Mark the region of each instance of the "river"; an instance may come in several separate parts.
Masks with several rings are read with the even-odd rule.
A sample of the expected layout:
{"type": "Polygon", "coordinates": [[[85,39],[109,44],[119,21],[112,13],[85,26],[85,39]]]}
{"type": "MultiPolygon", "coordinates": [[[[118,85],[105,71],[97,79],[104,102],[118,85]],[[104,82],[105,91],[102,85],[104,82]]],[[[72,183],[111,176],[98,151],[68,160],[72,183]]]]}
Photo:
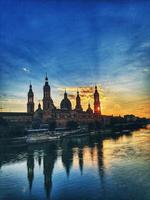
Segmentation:
{"type": "Polygon", "coordinates": [[[150,200],[150,130],[146,129],[139,129],[141,130],[134,131],[129,135],[117,137],[118,138],[108,138],[102,139],[98,136],[86,137],[70,138],[51,143],[47,143],[39,145],[35,145],[12,147],[6,145],[0,147],[0,200],[44,200],[48,199],[55,200],[150,200]]]}

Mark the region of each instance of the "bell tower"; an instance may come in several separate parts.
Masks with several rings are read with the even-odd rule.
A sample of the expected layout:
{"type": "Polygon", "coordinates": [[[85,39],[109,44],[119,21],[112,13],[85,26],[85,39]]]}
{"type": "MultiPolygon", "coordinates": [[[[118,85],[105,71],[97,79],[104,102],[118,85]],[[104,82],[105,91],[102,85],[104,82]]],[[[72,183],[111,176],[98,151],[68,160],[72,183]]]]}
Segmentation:
{"type": "Polygon", "coordinates": [[[95,86],[94,99],[94,113],[96,116],[100,116],[101,114],[101,109],[100,105],[99,94],[97,88],[97,86],[95,86]]]}
{"type": "Polygon", "coordinates": [[[30,82],[28,96],[27,109],[27,113],[33,114],[34,112],[34,94],[32,90],[32,86],[30,82]]]}
{"type": "Polygon", "coordinates": [[[45,84],[43,88],[43,111],[49,111],[54,109],[53,99],[52,101],[51,96],[50,86],[49,86],[47,74],[46,75],[45,80],[45,84]]]}

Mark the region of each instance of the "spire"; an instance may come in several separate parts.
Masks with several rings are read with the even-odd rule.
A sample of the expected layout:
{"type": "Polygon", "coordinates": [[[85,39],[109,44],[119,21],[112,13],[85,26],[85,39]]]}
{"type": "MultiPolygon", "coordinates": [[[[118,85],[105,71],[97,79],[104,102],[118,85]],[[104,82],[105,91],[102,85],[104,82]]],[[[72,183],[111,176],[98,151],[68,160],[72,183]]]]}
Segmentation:
{"type": "Polygon", "coordinates": [[[86,112],[91,113],[93,113],[93,111],[90,105],[90,103],[88,103],[88,107],[86,112]]]}
{"type": "Polygon", "coordinates": [[[97,85],[95,85],[95,91],[97,91],[97,85]]]}
{"type": "Polygon", "coordinates": [[[39,109],[41,109],[41,105],[39,101],[38,108],[39,109]]]}
{"type": "Polygon", "coordinates": [[[77,90],[76,103],[75,109],[78,111],[82,111],[81,101],[78,89],[77,90]]]}
{"type": "Polygon", "coordinates": [[[34,112],[34,94],[32,90],[32,88],[31,81],[30,81],[28,94],[27,95],[28,100],[27,103],[27,113],[29,113],[33,114],[34,112]]]}
{"type": "Polygon", "coordinates": [[[29,90],[28,95],[29,93],[32,97],[33,94],[31,80],[29,86],[29,90]]]}
{"type": "Polygon", "coordinates": [[[47,71],[46,74],[45,81],[48,82],[47,71]]]}
{"type": "Polygon", "coordinates": [[[66,87],[65,89],[64,98],[68,98],[67,97],[66,87]]]}
{"type": "Polygon", "coordinates": [[[96,114],[96,116],[100,116],[101,114],[101,109],[100,104],[99,93],[97,89],[97,85],[95,85],[94,99],[94,114],[96,114]]]}
{"type": "Polygon", "coordinates": [[[29,89],[32,90],[32,85],[30,80],[29,89]]]}
{"type": "Polygon", "coordinates": [[[90,103],[88,103],[88,109],[91,109],[90,103]]]}

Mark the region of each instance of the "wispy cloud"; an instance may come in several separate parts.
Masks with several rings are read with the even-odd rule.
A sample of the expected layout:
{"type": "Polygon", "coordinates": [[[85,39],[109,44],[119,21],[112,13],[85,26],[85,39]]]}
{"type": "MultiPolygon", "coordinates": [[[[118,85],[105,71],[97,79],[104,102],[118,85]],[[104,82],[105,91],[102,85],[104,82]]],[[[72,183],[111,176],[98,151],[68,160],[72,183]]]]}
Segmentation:
{"type": "Polygon", "coordinates": [[[24,67],[21,69],[25,72],[29,73],[30,72],[29,68],[25,67],[24,67]]]}

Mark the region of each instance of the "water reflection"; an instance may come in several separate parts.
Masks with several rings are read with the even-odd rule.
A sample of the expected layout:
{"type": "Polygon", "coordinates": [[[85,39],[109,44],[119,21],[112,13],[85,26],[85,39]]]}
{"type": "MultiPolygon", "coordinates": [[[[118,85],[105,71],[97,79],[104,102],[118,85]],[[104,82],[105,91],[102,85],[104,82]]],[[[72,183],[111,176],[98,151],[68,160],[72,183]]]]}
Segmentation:
{"type": "Polygon", "coordinates": [[[34,156],[35,155],[31,154],[31,152],[28,152],[27,159],[27,175],[29,183],[29,188],[30,192],[32,189],[32,185],[34,177],[34,156]]]}
{"type": "MultiPolygon", "coordinates": [[[[90,160],[92,163],[94,159],[95,161],[95,156],[97,157],[96,159],[100,180],[103,181],[104,176],[104,172],[103,151],[103,140],[96,138],[86,137],[88,138],[79,139],[73,138],[75,139],[70,139],[62,140],[60,144],[56,143],[47,144],[42,147],[43,149],[43,154],[40,152],[38,152],[37,160],[39,167],[41,167],[41,163],[43,159],[43,165],[44,186],[47,199],[48,198],[50,198],[53,182],[52,184],[52,179],[55,163],[56,162],[58,157],[61,157],[61,161],[66,173],[66,175],[69,179],[71,169],[73,165],[73,160],[78,160],[78,164],[81,176],[83,175],[84,167],[84,160],[86,160],[86,164],[88,165],[86,158],[86,154],[90,152],[90,160]],[[58,145],[61,152],[59,155],[57,153],[58,145]],[[83,153],[85,148],[88,151],[88,152],[83,153]],[[75,157],[75,153],[77,153],[77,157],[75,157]],[[73,150],[76,149],[76,151],[73,150]]],[[[29,184],[29,189],[31,193],[34,177],[34,159],[35,157],[34,152],[36,152],[36,147],[30,146],[27,149],[27,176],[29,184]]]]}
{"type": "MultiPolygon", "coordinates": [[[[138,140],[135,138],[134,144],[131,136],[125,136],[113,139],[106,139],[104,140],[98,137],[91,136],[93,137],[73,138],[67,139],[57,142],[39,145],[34,145],[22,147],[16,147],[12,148],[8,147],[3,147],[3,150],[0,155],[0,161],[1,171],[8,165],[14,165],[11,163],[18,163],[19,167],[19,162],[24,161],[26,162],[26,172],[27,170],[26,178],[28,182],[28,192],[26,191],[26,198],[21,199],[33,199],[27,197],[27,193],[29,192],[31,195],[36,196],[36,187],[38,186],[36,182],[39,178],[40,185],[43,184],[44,191],[46,199],[48,199],[57,194],[52,195],[53,187],[62,181],[62,186],[64,181],[63,174],[63,168],[65,173],[68,181],[69,180],[72,172],[78,177],[79,185],[81,180],[85,180],[81,177],[94,176],[92,175],[96,174],[95,185],[92,186],[96,188],[98,187],[98,183],[97,176],[101,185],[101,192],[105,193],[104,187],[107,191],[107,187],[110,183],[107,182],[108,174],[109,174],[108,167],[109,165],[115,163],[113,167],[119,163],[121,168],[119,161],[126,162],[122,159],[130,158],[130,157],[134,158],[135,154],[132,153],[134,148],[138,148],[138,140]],[[56,181],[56,175],[59,175],[58,178],[59,181],[56,181]],[[80,178],[77,173],[79,170],[80,178]],[[37,164],[39,168],[37,173],[37,164]]],[[[114,168],[109,167],[112,171],[114,168]]],[[[139,153],[137,149],[136,149],[136,153],[139,153]]],[[[117,173],[119,173],[120,168],[119,168],[117,173]]],[[[147,137],[146,140],[150,141],[147,137]]],[[[100,196],[97,197],[97,199],[101,197],[100,196]]],[[[96,195],[101,195],[99,193],[96,195]]],[[[0,183],[0,187],[2,186],[0,183]]]]}
{"type": "Polygon", "coordinates": [[[62,161],[64,168],[65,168],[67,177],[69,177],[70,173],[70,170],[72,166],[73,162],[73,149],[72,149],[73,147],[71,143],[72,142],[68,142],[67,140],[63,142],[61,146],[62,148],[62,161]]]}
{"type": "Polygon", "coordinates": [[[40,151],[39,153],[38,151],[38,164],[40,168],[41,166],[42,156],[40,151]]]}
{"type": "Polygon", "coordinates": [[[98,143],[97,146],[97,158],[98,166],[99,174],[101,181],[103,181],[104,175],[104,169],[103,154],[103,141],[102,141],[98,143]]]}
{"type": "Polygon", "coordinates": [[[79,148],[78,152],[79,166],[81,174],[82,176],[83,172],[83,164],[84,166],[83,158],[83,149],[81,148],[79,148]]]}
{"type": "Polygon", "coordinates": [[[57,158],[56,149],[55,151],[55,146],[51,145],[53,146],[48,146],[45,151],[44,153],[43,160],[43,167],[44,181],[44,185],[47,198],[48,196],[49,198],[50,194],[52,187],[52,175],[54,167],[55,162],[57,158]]]}

